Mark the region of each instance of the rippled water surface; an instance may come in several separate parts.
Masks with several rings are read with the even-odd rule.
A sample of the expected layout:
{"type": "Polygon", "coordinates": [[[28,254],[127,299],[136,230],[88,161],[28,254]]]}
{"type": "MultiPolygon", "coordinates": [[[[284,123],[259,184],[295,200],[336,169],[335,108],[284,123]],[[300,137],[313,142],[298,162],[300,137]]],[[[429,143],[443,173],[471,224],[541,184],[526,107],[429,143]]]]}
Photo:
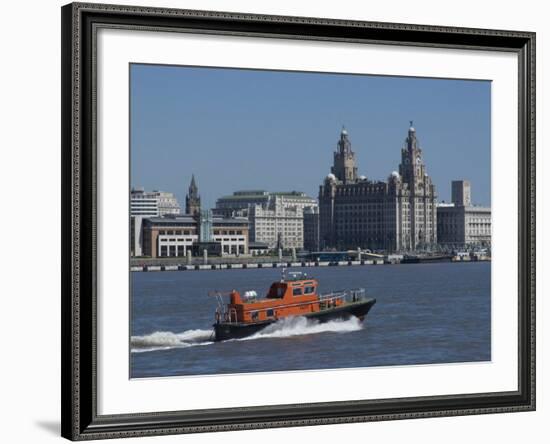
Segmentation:
{"type": "Polygon", "coordinates": [[[246,339],[214,343],[211,336],[216,300],[207,294],[214,290],[254,290],[263,295],[272,282],[280,278],[280,269],[232,270],[132,273],[131,344],[131,377],[144,377],[316,369],[484,361],[491,360],[490,289],[490,262],[475,263],[447,263],[310,268],[301,269],[319,280],[321,293],[350,288],[365,287],[368,295],[378,300],[362,324],[356,319],[317,324],[298,318],[285,320],[246,339]]]}

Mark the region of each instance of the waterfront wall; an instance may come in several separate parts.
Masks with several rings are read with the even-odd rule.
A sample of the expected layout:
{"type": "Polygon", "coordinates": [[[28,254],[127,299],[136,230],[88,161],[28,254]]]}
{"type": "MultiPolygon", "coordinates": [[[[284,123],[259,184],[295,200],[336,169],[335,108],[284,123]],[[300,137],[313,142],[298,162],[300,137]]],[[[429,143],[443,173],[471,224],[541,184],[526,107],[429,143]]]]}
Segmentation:
{"type": "Polygon", "coordinates": [[[377,260],[351,261],[343,261],[331,262],[327,261],[303,262],[271,262],[249,263],[229,263],[207,264],[196,264],[192,265],[178,264],[150,265],[131,265],[131,271],[182,271],[205,270],[238,269],[281,268],[316,267],[339,266],[370,265],[383,265],[385,262],[381,259],[377,260]]]}
{"type": "MultiPolygon", "coordinates": [[[[391,260],[378,259],[374,260],[327,261],[312,261],[264,262],[219,263],[199,264],[155,264],[131,265],[131,271],[136,272],[169,271],[189,271],[212,270],[250,269],[271,268],[287,268],[310,267],[350,266],[387,265],[394,265],[402,263],[398,260],[391,260]]],[[[490,257],[482,257],[474,259],[462,257],[453,257],[450,262],[459,263],[482,261],[490,261],[490,257]]]]}

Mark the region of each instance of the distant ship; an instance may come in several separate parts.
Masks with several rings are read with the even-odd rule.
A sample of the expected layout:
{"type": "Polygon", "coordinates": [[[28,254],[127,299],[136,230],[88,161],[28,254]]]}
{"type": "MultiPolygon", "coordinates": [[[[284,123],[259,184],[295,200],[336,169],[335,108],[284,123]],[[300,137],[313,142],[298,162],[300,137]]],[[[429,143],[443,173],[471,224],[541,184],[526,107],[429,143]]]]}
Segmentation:
{"type": "Polygon", "coordinates": [[[215,313],[214,334],[216,341],[241,338],[249,336],[282,319],[299,316],[308,319],[313,319],[321,323],[337,319],[348,319],[354,317],[362,321],[376,301],[374,298],[367,298],[363,288],[335,292],[323,295],[318,295],[318,281],[300,272],[292,272],[287,275],[283,272],[281,280],[272,284],[265,297],[260,298],[255,291],[248,291],[241,295],[238,291],[234,290],[229,293],[229,303],[224,304],[222,293],[215,293],[218,299],[218,307],[215,313]]]}
{"type": "Polygon", "coordinates": [[[445,262],[449,262],[453,259],[453,255],[447,254],[431,254],[429,255],[405,255],[401,261],[401,263],[405,264],[418,263],[445,262]]]}

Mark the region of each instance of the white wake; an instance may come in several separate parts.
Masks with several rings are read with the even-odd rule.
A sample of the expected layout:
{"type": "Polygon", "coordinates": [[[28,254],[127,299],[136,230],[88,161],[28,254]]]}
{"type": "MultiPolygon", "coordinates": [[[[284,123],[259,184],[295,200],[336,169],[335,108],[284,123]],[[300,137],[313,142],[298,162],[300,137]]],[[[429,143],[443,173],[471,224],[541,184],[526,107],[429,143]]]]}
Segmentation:
{"type": "MultiPolygon", "coordinates": [[[[323,323],[313,320],[309,320],[303,317],[290,317],[278,321],[251,336],[239,339],[229,340],[233,342],[254,340],[268,338],[284,338],[330,332],[337,333],[343,333],[361,330],[363,326],[362,322],[355,317],[345,320],[335,320],[323,323]]],[[[131,337],[131,352],[136,353],[197,346],[201,346],[213,344],[213,330],[193,329],[178,333],[159,331],[148,335],[131,337]]]]}
{"type": "Polygon", "coordinates": [[[213,339],[212,330],[207,330],[196,329],[185,331],[181,333],[175,333],[167,331],[158,331],[148,335],[140,336],[131,336],[131,352],[144,352],[169,349],[174,348],[181,348],[211,344],[213,339]]]}
{"type": "Polygon", "coordinates": [[[297,336],[330,332],[339,333],[343,333],[357,331],[362,329],[362,322],[358,319],[354,317],[344,320],[335,320],[323,323],[314,320],[310,320],[303,317],[292,317],[280,320],[253,335],[239,340],[251,340],[263,338],[283,338],[297,336]]]}

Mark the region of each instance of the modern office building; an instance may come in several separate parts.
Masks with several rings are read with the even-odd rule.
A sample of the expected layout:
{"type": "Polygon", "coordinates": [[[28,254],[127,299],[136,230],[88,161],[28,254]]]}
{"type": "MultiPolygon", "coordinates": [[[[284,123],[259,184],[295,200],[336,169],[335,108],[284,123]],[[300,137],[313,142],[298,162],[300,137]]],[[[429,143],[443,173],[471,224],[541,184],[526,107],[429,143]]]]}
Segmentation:
{"type": "Polygon", "coordinates": [[[178,200],[173,193],[155,190],[151,192],[147,192],[142,188],[132,188],[130,195],[130,252],[131,256],[142,256],[142,223],[144,218],[151,217],[161,217],[167,215],[175,215],[180,214],[181,210],[178,200]]]}
{"type": "Polygon", "coordinates": [[[187,256],[188,249],[200,255],[201,251],[196,246],[202,243],[219,243],[219,250],[222,255],[235,255],[248,254],[249,232],[247,218],[223,218],[213,216],[204,212],[198,216],[186,215],[147,218],[143,220],[143,254],[152,258],[163,257],[180,257],[187,256]]]}
{"type": "Polygon", "coordinates": [[[436,196],[435,187],[427,173],[416,131],[411,122],[401,153],[401,161],[398,171],[394,171],[386,181],[369,180],[366,176],[358,176],[355,156],[347,130],[342,129],[334,156],[331,172],[325,179],[319,190],[320,244],[323,249],[361,249],[396,251],[407,251],[427,248],[437,243],[436,216],[436,196]]]}
{"type": "Polygon", "coordinates": [[[132,188],[130,195],[130,211],[132,216],[163,216],[167,214],[180,214],[181,210],[178,200],[173,193],[155,190],[151,192],[147,192],[142,188],[132,188]]]}
{"type": "Polygon", "coordinates": [[[469,181],[463,180],[456,180],[451,182],[452,197],[452,201],[455,205],[460,206],[471,206],[471,185],[469,181]]]}

